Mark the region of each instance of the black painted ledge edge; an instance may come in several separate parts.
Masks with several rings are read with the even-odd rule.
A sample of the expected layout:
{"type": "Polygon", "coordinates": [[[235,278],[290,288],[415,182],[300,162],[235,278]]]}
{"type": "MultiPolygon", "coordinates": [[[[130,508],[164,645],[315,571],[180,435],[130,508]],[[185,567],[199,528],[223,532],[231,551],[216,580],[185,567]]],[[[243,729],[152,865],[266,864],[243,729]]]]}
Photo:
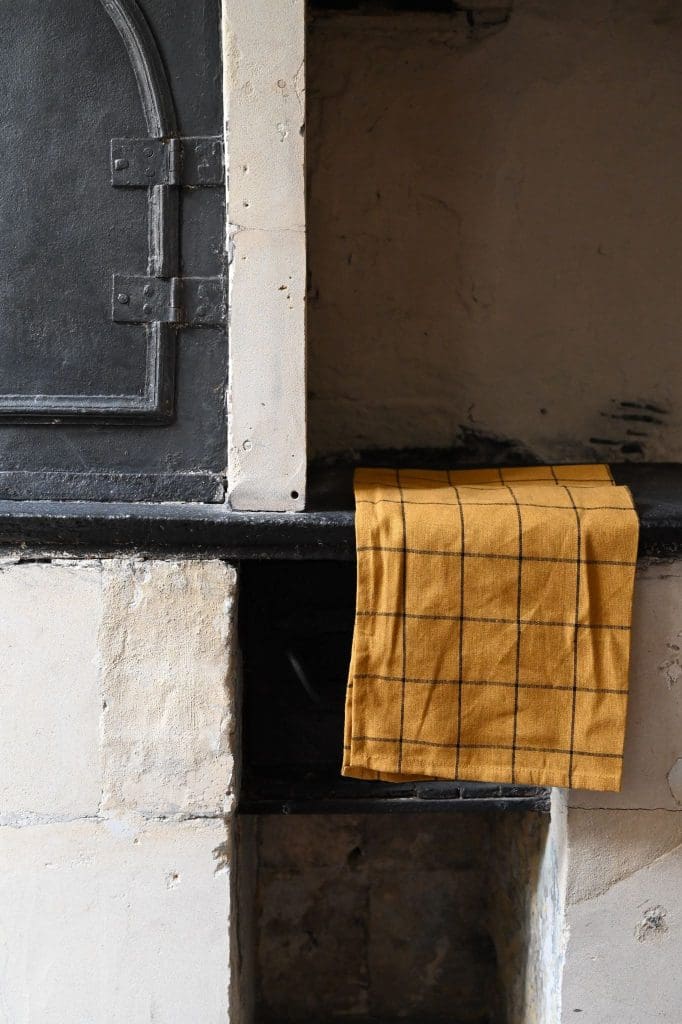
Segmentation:
{"type": "Polygon", "coordinates": [[[395,799],[377,796],[372,798],[349,798],[309,799],[303,798],[284,800],[265,798],[256,800],[246,799],[240,801],[237,808],[238,815],[354,814],[375,814],[428,813],[474,811],[534,811],[546,814],[550,813],[550,796],[532,796],[473,798],[454,798],[442,797],[428,800],[412,797],[395,799]]]}
{"type": "MultiPolygon", "coordinates": [[[[0,546],[96,553],[129,549],[185,553],[205,556],[214,555],[235,560],[257,559],[308,560],[353,560],[355,556],[354,516],[348,490],[339,496],[337,509],[286,513],[230,511],[225,505],[198,505],[179,503],[116,503],[45,501],[0,501],[0,546]]],[[[640,517],[640,557],[666,558],[682,554],[682,464],[629,464],[612,467],[617,482],[630,485],[640,517]]]]}
{"type": "Polygon", "coordinates": [[[270,767],[267,771],[246,767],[237,810],[239,814],[415,813],[445,811],[482,810],[533,810],[549,814],[552,791],[547,787],[459,781],[448,782],[440,781],[401,783],[366,781],[342,777],[332,766],[318,767],[312,772],[287,766],[270,767]]]}
{"type": "Polygon", "coordinates": [[[96,552],[118,551],[128,549],[215,555],[236,560],[251,559],[300,559],[352,560],[355,556],[354,516],[352,512],[251,513],[230,511],[224,506],[209,505],[72,502],[28,502],[0,501],[0,545],[96,552]]]}

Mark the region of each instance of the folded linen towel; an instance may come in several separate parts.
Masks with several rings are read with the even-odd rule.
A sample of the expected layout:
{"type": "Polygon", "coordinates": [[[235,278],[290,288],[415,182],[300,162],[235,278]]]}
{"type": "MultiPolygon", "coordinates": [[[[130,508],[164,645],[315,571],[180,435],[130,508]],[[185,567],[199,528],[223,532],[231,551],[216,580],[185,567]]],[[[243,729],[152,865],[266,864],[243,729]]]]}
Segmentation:
{"type": "Polygon", "coordinates": [[[632,598],[639,523],[628,488],[615,485],[607,465],[584,465],[459,471],[360,469],[355,474],[357,558],[357,606],[346,706],[343,776],[391,781],[454,779],[612,790],[620,789],[627,698],[632,598]]]}

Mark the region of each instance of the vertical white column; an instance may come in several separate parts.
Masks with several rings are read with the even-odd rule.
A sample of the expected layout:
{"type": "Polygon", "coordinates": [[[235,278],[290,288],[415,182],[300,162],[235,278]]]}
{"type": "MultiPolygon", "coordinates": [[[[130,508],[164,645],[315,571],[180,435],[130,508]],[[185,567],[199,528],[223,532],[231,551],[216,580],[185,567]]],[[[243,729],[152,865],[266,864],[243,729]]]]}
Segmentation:
{"type": "Polygon", "coordinates": [[[305,1],[299,0],[223,0],[223,17],[226,129],[230,274],[230,357],[228,491],[232,508],[244,510],[296,510],[304,507],[306,481],[305,336],[306,247],[304,155],[305,107],[305,1]]]}

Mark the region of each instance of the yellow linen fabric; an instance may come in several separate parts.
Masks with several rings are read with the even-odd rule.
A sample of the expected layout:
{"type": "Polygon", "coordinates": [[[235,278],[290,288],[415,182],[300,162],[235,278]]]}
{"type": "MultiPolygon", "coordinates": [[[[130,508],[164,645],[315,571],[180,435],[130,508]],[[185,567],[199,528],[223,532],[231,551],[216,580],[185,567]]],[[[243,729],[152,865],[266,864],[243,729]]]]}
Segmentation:
{"type": "Polygon", "coordinates": [[[615,485],[607,465],[448,471],[361,469],[355,475],[357,556],[358,562],[356,618],[346,705],[343,775],[382,780],[454,779],[612,790],[620,788],[627,696],[632,596],[638,539],[638,520],[628,488],[615,485]]]}

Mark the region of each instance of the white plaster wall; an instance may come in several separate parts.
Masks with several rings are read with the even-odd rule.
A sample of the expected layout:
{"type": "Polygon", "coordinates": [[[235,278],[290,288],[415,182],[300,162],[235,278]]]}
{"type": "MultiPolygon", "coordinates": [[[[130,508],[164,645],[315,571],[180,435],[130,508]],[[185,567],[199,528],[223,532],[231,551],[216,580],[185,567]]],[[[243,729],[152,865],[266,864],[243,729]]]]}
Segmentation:
{"type": "Polygon", "coordinates": [[[476,442],[481,436],[519,444],[542,459],[679,459],[682,448],[682,410],[676,396],[682,363],[678,338],[682,198],[677,170],[682,152],[679,112],[682,101],[682,6],[670,0],[515,0],[509,23],[492,33],[472,33],[463,15],[321,16],[313,21],[308,44],[309,261],[311,280],[309,319],[309,432],[313,454],[381,447],[469,445],[485,461],[490,451],[476,442]]]}
{"type": "Polygon", "coordinates": [[[228,202],[230,278],[230,349],[228,493],[232,508],[244,510],[294,510],[304,508],[306,479],[305,324],[306,250],[304,176],[305,93],[305,0],[223,0],[226,135],[229,175],[228,202]]]}
{"type": "Polygon", "coordinates": [[[102,613],[101,571],[93,564],[66,563],[49,567],[33,564],[18,565],[4,559],[0,569],[0,647],[2,654],[0,684],[0,822],[38,821],[49,818],[69,819],[96,813],[102,790],[99,743],[99,725],[101,713],[97,639],[102,613]]]}
{"type": "Polygon", "coordinates": [[[219,561],[147,561],[140,559],[23,563],[9,558],[0,567],[0,635],[4,661],[0,677],[0,942],[0,1023],[5,1024],[190,1024],[226,1024],[230,1008],[231,828],[228,816],[233,804],[233,704],[236,667],[234,625],[235,571],[219,561]]]}
{"type": "Polygon", "coordinates": [[[639,1024],[650,1021],[678,1022],[682,1015],[682,998],[679,973],[679,956],[682,939],[682,822],[679,812],[643,811],[571,811],[569,818],[569,858],[571,865],[568,912],[569,940],[564,985],[564,1021],[575,1021],[578,1012],[582,1021],[604,1024],[639,1024]]]}
{"type": "Polygon", "coordinates": [[[225,827],[219,820],[167,823],[156,821],[129,825],[80,820],[69,823],[44,824],[27,828],[4,827],[0,833],[0,1019],[5,1024],[129,1024],[209,1022],[219,1024],[227,1021],[227,875],[216,871],[215,851],[224,840],[225,827]]]}
{"type": "Polygon", "coordinates": [[[682,676],[679,659],[682,635],[682,562],[654,561],[639,568],[636,580],[630,703],[622,790],[620,794],[571,793],[568,822],[567,950],[563,989],[563,1020],[588,1024],[645,1024],[656,1021],[678,1024],[682,1017],[682,991],[679,962],[682,945],[682,796],[678,784],[682,750],[682,676]]]}

